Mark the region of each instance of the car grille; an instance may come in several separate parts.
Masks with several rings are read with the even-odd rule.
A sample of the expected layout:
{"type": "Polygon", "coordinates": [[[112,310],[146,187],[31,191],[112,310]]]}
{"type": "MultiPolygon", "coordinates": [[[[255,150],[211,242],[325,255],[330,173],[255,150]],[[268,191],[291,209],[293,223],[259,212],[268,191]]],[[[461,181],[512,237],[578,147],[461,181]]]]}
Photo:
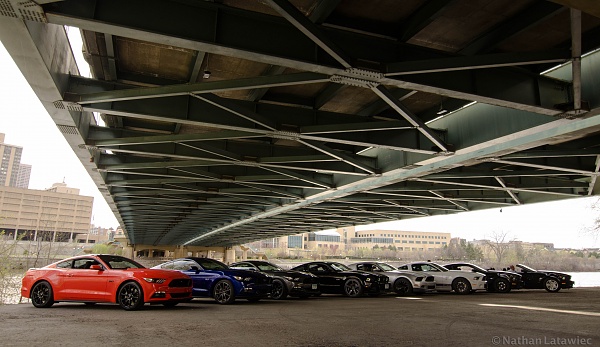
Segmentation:
{"type": "Polygon", "coordinates": [[[389,281],[389,277],[385,276],[380,276],[379,278],[379,282],[382,283],[388,283],[389,281]]]}
{"type": "Polygon", "coordinates": [[[434,280],[434,276],[427,276],[425,280],[427,282],[433,282],[434,280]]]}
{"type": "Polygon", "coordinates": [[[258,284],[271,284],[272,282],[272,278],[270,277],[257,277],[253,278],[253,283],[258,284]]]}
{"type": "Polygon", "coordinates": [[[190,295],[189,291],[188,293],[170,293],[170,295],[172,298],[176,298],[189,297],[190,295]]]}
{"type": "Polygon", "coordinates": [[[169,283],[169,287],[190,287],[192,286],[192,282],[191,279],[174,279],[169,283]]]}

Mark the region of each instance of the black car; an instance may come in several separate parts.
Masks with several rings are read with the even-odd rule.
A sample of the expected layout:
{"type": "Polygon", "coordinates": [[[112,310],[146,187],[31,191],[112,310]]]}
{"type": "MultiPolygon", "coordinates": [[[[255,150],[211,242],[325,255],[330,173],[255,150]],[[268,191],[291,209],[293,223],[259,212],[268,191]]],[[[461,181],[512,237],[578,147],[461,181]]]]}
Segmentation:
{"type": "Polygon", "coordinates": [[[272,287],[271,298],[278,300],[284,299],[289,295],[304,298],[320,293],[318,286],[319,281],[318,277],[312,274],[298,271],[286,270],[276,265],[266,261],[254,260],[248,260],[231,264],[230,268],[249,270],[263,272],[273,277],[273,282],[272,287]]]}
{"type": "Polygon", "coordinates": [[[206,258],[189,257],[177,259],[152,267],[154,268],[178,270],[192,278],[193,285],[192,294],[193,297],[211,297],[221,304],[229,304],[234,302],[236,298],[244,298],[250,301],[257,301],[270,295],[272,288],[272,278],[265,274],[254,271],[231,269],[225,264],[214,259],[206,258]]]}
{"type": "Polygon", "coordinates": [[[366,293],[371,296],[376,296],[380,294],[388,292],[390,288],[389,278],[384,275],[371,273],[363,271],[353,270],[341,263],[326,261],[321,261],[317,262],[311,262],[291,268],[292,270],[306,272],[316,275],[319,279],[319,288],[322,293],[333,294],[343,294],[349,297],[359,297],[366,293]]]}
{"type": "Polygon", "coordinates": [[[513,289],[520,289],[523,285],[521,275],[514,272],[494,270],[487,270],[475,264],[457,262],[459,263],[454,263],[446,264],[443,266],[450,270],[454,270],[471,271],[485,274],[487,282],[487,291],[493,292],[506,293],[510,292],[513,289]]]}
{"type": "Polygon", "coordinates": [[[550,292],[557,292],[563,289],[568,289],[573,288],[574,283],[571,279],[571,276],[565,273],[547,270],[537,270],[522,264],[516,264],[516,272],[522,276],[523,288],[528,289],[544,289],[550,292]]]}

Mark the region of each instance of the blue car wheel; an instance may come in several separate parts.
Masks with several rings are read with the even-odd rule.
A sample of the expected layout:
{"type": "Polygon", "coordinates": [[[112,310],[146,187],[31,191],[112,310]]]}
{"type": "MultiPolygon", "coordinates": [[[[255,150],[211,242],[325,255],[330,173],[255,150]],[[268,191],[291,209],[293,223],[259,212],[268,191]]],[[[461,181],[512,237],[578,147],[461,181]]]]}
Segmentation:
{"type": "Polygon", "coordinates": [[[232,303],[235,299],[234,290],[233,286],[231,282],[227,280],[220,280],[214,285],[213,292],[213,298],[220,304],[228,304],[232,303]]]}

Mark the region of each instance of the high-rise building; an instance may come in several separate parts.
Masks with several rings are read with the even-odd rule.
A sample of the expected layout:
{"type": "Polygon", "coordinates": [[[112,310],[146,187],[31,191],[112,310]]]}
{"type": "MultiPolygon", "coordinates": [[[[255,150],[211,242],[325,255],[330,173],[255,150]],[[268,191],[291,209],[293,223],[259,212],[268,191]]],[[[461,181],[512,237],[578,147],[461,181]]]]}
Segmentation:
{"type": "Polygon", "coordinates": [[[32,166],[28,164],[20,164],[20,166],[17,178],[16,187],[28,189],[29,187],[29,181],[30,179],[32,166]]]}
{"type": "Polygon", "coordinates": [[[0,132],[0,153],[2,156],[0,164],[0,186],[28,188],[29,178],[31,171],[31,166],[22,164],[29,167],[24,167],[21,174],[21,158],[23,147],[11,145],[4,143],[5,135],[0,132]]]}

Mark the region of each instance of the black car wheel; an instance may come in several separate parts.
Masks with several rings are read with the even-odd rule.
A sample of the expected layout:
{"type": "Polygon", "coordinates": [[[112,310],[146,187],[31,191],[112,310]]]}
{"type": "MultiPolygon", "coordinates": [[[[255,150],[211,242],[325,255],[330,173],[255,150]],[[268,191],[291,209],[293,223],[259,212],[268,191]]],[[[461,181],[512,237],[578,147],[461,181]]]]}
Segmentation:
{"type": "Polygon", "coordinates": [[[507,293],[511,291],[511,284],[507,279],[503,278],[498,278],[494,284],[494,288],[496,292],[503,293],[507,293]]]}
{"type": "Polygon", "coordinates": [[[363,294],[364,288],[361,281],[357,278],[351,277],[353,278],[349,278],[345,281],[343,291],[344,289],[344,295],[348,296],[349,297],[359,297],[363,294]]]}
{"type": "Polygon", "coordinates": [[[121,308],[125,310],[131,311],[136,310],[140,308],[144,305],[143,294],[141,287],[135,282],[131,281],[123,284],[119,289],[117,295],[117,301],[121,308]]]}
{"type": "Polygon", "coordinates": [[[231,304],[235,299],[233,286],[231,282],[227,280],[219,280],[215,285],[213,289],[213,298],[220,304],[231,304]]]}
{"type": "Polygon", "coordinates": [[[398,295],[403,296],[411,295],[413,292],[413,287],[409,280],[405,278],[399,278],[394,282],[393,289],[398,295]]]}
{"type": "Polygon", "coordinates": [[[457,293],[463,295],[472,293],[471,292],[471,286],[468,280],[467,280],[463,278],[458,278],[453,281],[452,285],[452,289],[457,293]]]}
{"type": "Polygon", "coordinates": [[[549,292],[557,292],[561,289],[559,280],[553,277],[548,277],[543,281],[544,289],[545,289],[549,292]]]}
{"type": "Polygon", "coordinates": [[[282,300],[286,298],[288,294],[287,291],[287,287],[283,281],[278,279],[274,279],[272,285],[272,291],[270,297],[273,299],[278,300],[282,300]]]}
{"type": "Polygon", "coordinates": [[[31,291],[30,296],[33,305],[38,308],[46,308],[51,307],[54,303],[52,286],[46,281],[42,281],[36,284],[35,284],[31,291]]]}

